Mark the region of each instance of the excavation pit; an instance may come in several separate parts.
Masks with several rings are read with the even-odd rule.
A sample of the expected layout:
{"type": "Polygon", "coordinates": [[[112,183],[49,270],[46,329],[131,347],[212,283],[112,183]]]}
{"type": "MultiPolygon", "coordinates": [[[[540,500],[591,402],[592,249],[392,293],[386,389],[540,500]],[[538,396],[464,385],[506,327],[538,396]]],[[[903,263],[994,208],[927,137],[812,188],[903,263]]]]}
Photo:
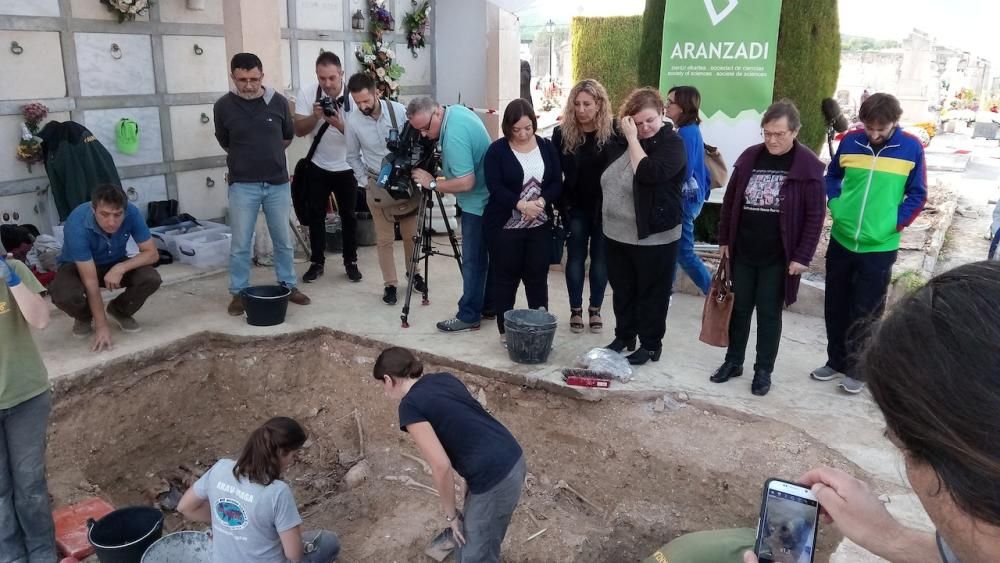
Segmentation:
{"type": "MultiPolygon", "coordinates": [[[[292,487],[307,527],[335,530],[344,544],[340,562],[431,561],[422,555],[425,544],[445,526],[436,497],[421,488],[405,485],[405,477],[432,487],[433,481],[411,457],[419,454],[409,437],[398,429],[396,406],[371,377],[372,364],[383,345],[327,329],[267,339],[250,339],[201,333],[152,352],[58,381],[50,429],[49,464],[50,489],[57,507],[97,494],[118,505],[169,503],[169,483],[206,469],[220,457],[235,457],[249,431],[273,415],[291,416],[305,425],[311,438],[285,479],[292,487]],[[352,489],[343,480],[360,456],[359,420],[369,477],[352,489]]],[[[427,373],[444,370],[456,374],[520,442],[525,452],[530,477],[504,543],[504,562],[637,562],[677,535],[691,531],[755,525],[762,483],[771,476],[792,479],[820,463],[864,474],[841,455],[787,424],[709,406],[674,396],[657,402],[613,397],[592,403],[497,379],[498,374],[442,357],[423,355],[427,373]]],[[[840,539],[829,530],[821,532],[817,562],[825,562],[840,539]]],[[[164,531],[201,528],[168,511],[164,531]]]]}

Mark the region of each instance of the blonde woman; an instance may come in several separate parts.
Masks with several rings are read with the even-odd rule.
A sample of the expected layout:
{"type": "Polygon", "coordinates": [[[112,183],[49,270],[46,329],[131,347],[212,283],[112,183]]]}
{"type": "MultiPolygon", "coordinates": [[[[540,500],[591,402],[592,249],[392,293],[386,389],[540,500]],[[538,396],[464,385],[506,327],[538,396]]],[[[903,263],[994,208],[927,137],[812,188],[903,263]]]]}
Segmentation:
{"type": "Polygon", "coordinates": [[[560,154],[563,176],[563,192],[560,209],[569,230],[568,253],[565,274],[571,309],[570,327],[573,333],[582,333],[585,329],[583,318],[583,293],[585,266],[589,246],[590,265],[588,278],[590,282],[589,327],[591,332],[600,332],[603,327],[601,309],[608,282],[606,262],[606,248],[602,227],[602,197],[600,176],[607,164],[606,145],[616,130],[606,88],[596,80],[584,79],[572,88],[562,115],[561,124],[554,129],[552,140],[560,154]]]}

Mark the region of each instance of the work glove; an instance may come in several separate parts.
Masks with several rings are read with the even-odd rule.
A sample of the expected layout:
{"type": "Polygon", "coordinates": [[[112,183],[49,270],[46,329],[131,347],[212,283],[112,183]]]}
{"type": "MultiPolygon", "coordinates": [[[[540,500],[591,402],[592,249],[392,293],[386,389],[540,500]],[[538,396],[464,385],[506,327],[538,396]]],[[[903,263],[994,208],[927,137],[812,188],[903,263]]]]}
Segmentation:
{"type": "Polygon", "coordinates": [[[6,259],[0,256],[0,281],[4,281],[8,287],[12,288],[20,284],[21,280],[17,273],[14,270],[12,266],[7,263],[6,259]]]}

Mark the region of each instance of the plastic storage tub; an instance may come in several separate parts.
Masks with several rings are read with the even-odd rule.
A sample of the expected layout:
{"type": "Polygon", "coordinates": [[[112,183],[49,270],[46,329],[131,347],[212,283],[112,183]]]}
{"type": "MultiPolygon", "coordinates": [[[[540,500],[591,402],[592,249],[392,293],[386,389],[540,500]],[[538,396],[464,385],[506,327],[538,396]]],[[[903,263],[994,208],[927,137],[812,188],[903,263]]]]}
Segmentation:
{"type": "Polygon", "coordinates": [[[205,230],[175,237],[179,256],[179,262],[199,268],[207,269],[221,267],[227,265],[229,257],[232,237],[230,233],[218,230],[205,230]]]}
{"type": "Polygon", "coordinates": [[[215,230],[227,233],[231,232],[230,227],[224,224],[207,221],[186,221],[173,225],[168,225],[151,228],[150,232],[157,248],[169,252],[176,261],[180,261],[180,254],[177,247],[177,237],[197,232],[201,232],[215,230]]]}

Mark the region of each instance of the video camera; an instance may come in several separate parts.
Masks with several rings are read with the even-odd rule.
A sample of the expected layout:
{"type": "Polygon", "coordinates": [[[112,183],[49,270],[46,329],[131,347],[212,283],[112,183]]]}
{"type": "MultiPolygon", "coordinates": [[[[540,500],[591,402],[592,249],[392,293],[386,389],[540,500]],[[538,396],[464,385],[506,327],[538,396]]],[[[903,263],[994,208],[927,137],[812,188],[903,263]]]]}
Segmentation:
{"type": "Polygon", "coordinates": [[[395,200],[409,200],[414,194],[415,184],[410,176],[414,167],[420,168],[434,174],[440,163],[440,155],[436,142],[421,136],[419,131],[406,122],[401,131],[392,128],[386,140],[386,145],[389,152],[383,160],[376,184],[387,191],[395,200]]]}

